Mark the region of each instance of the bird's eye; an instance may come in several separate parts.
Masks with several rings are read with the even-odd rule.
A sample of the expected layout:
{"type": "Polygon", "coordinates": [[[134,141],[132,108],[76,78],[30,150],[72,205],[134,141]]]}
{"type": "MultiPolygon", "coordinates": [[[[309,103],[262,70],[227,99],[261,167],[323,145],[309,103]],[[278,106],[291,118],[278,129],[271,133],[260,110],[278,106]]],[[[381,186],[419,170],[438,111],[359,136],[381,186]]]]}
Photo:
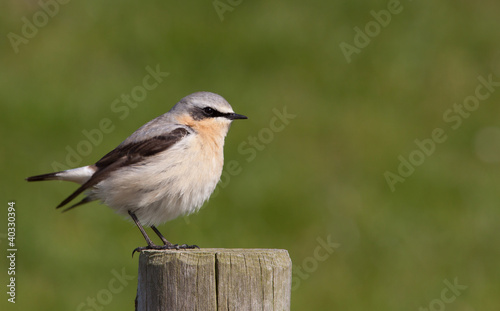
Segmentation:
{"type": "Polygon", "coordinates": [[[206,114],[210,116],[214,114],[215,112],[216,111],[212,108],[210,107],[207,107],[203,108],[203,110],[206,114]]]}

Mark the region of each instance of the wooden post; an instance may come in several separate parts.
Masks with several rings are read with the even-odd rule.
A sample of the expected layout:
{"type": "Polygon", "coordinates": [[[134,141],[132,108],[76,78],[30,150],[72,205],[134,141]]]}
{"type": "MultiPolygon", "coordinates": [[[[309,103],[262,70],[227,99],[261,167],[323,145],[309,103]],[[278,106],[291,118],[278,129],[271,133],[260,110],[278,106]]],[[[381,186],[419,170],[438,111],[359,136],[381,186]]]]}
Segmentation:
{"type": "Polygon", "coordinates": [[[136,302],[136,311],[180,310],[290,310],[292,266],[287,250],[271,249],[191,249],[189,250],[146,250],[141,252],[139,260],[138,286],[136,302]]]}

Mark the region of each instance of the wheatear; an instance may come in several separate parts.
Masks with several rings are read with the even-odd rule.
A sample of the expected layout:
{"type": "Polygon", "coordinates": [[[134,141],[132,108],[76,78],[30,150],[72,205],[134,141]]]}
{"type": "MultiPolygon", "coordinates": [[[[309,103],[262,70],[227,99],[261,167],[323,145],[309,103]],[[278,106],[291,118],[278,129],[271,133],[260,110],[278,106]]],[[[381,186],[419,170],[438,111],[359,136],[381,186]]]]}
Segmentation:
{"type": "Polygon", "coordinates": [[[234,112],[229,103],[221,96],[208,92],[197,92],[183,98],[169,111],[142,126],[118,146],[94,164],[82,167],[59,172],[29,177],[27,181],[59,180],[75,182],[82,185],[60,204],[56,208],[62,208],[86,190],[87,195],[79,202],[69,207],[64,211],[95,200],[100,200],[120,214],[130,216],[144,236],[148,246],[135,248],[134,252],[146,249],[168,249],[193,248],[198,246],[179,245],[170,243],[158,230],[156,226],[178,217],[197,211],[213,192],[221,176],[223,165],[223,147],[225,137],[233,120],[248,118],[234,112]],[[165,245],[155,245],[144,230],[143,226],[150,226],[161,239],[165,245]]]}

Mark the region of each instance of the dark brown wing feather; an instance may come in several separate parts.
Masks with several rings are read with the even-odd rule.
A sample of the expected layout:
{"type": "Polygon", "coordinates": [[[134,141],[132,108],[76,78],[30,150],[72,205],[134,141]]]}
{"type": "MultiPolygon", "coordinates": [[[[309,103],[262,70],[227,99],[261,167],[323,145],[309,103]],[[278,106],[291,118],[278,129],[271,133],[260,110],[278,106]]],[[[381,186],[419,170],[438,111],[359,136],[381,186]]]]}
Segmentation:
{"type": "Polygon", "coordinates": [[[109,176],[110,173],[122,167],[132,165],[142,161],[146,158],[168,149],[191,132],[184,128],[177,128],[166,135],[158,136],[142,141],[119,146],[107,154],[96,163],[97,170],[88,181],[81,186],[67,198],[58,205],[57,208],[63,207],[84,191],[94,186],[109,176]]]}

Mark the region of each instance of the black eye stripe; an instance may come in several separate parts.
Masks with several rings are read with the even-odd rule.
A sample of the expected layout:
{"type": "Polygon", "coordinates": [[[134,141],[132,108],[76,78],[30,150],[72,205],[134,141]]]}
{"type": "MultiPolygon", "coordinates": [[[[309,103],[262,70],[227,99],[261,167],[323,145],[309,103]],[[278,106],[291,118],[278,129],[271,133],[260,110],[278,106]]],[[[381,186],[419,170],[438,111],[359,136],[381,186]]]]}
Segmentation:
{"type": "Polygon", "coordinates": [[[206,107],[202,109],[206,114],[210,116],[216,113],[216,109],[215,111],[214,109],[210,107],[206,107]]]}
{"type": "Polygon", "coordinates": [[[207,118],[226,117],[230,114],[228,113],[223,113],[211,107],[206,107],[200,108],[196,108],[192,110],[191,111],[191,115],[195,120],[199,120],[207,118]]]}

